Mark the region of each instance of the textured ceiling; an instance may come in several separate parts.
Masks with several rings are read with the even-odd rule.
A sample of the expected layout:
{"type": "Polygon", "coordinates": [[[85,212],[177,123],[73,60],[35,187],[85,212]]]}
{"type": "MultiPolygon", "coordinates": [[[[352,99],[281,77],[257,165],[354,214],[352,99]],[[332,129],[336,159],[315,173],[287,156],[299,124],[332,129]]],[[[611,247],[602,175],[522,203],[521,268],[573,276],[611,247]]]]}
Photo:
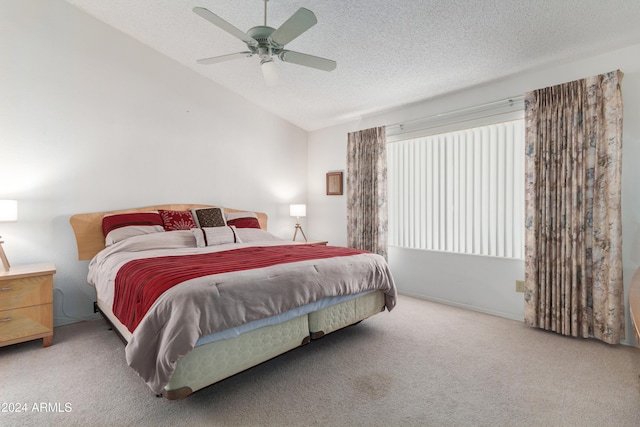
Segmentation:
{"type": "Polygon", "coordinates": [[[65,0],[86,12],[249,100],[306,130],[316,130],[367,114],[422,100],[502,78],[549,63],[575,59],[640,42],[640,0],[301,0],[272,0],[268,2],[267,25],[277,28],[300,7],[306,7],[315,13],[319,23],[287,45],[288,49],[337,60],[337,70],[327,72],[277,61],[280,83],[277,87],[265,87],[257,56],[213,65],[198,65],[195,60],[245,50],[245,44],[192,12],[194,6],[205,7],[243,31],[264,23],[263,0],[65,0]]]}

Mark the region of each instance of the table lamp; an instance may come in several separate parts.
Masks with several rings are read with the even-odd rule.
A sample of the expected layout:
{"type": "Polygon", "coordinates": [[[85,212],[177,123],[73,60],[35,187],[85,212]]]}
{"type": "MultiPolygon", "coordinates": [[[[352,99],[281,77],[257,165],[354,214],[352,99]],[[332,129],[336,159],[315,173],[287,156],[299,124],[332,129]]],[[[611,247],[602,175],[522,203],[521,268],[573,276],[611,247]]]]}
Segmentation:
{"type": "Polygon", "coordinates": [[[297,220],[295,227],[295,233],[294,231],[293,241],[295,241],[299,229],[303,237],[305,242],[307,241],[306,235],[305,235],[299,222],[299,217],[306,217],[306,204],[290,204],[290,216],[294,217],[295,216],[297,220]]]}
{"type": "MultiPolygon", "coordinates": [[[[17,200],[0,200],[0,222],[13,222],[17,221],[17,200]]],[[[10,265],[7,258],[2,245],[4,242],[0,239],[0,258],[2,262],[3,267],[5,271],[9,271],[10,265]]]]}

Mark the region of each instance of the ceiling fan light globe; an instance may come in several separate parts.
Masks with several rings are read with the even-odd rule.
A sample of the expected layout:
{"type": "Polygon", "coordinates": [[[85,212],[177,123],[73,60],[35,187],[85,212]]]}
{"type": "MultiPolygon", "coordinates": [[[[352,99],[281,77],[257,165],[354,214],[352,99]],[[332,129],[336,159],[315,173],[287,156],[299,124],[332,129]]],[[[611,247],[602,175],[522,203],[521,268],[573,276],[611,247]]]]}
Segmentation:
{"type": "Polygon", "coordinates": [[[262,60],[261,63],[261,67],[265,83],[268,87],[273,87],[279,84],[279,80],[278,75],[277,68],[273,60],[262,60]]]}

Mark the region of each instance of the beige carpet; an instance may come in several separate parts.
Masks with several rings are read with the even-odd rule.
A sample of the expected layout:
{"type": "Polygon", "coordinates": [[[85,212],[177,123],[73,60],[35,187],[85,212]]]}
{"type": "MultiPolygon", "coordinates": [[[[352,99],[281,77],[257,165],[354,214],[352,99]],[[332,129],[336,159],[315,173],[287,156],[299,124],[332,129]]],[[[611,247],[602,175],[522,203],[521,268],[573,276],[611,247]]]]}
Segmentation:
{"type": "Polygon", "coordinates": [[[57,426],[162,426],[195,425],[228,426],[577,426],[640,426],[640,349],[607,345],[591,340],[571,339],[526,327],[522,323],[402,296],[396,310],[374,316],[358,325],[337,332],[199,392],[180,402],[156,398],[125,362],[122,343],[101,321],[80,323],[55,329],[54,346],[44,349],[39,341],[0,348],[0,426],[57,426]],[[14,412],[18,403],[27,412],[14,412]]]}

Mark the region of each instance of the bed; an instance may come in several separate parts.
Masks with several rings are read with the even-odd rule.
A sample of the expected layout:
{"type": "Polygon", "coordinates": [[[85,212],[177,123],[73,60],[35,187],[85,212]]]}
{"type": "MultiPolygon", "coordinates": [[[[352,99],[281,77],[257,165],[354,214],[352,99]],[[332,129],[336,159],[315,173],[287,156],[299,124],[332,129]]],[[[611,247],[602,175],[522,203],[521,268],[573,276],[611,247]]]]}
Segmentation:
{"type": "Polygon", "coordinates": [[[267,214],[200,204],[170,204],[114,211],[72,215],[70,220],[76,239],[79,260],[89,260],[88,283],[96,288],[96,308],[113,327],[124,342],[127,361],[155,394],[171,399],[181,399],[194,392],[346,326],[352,325],[395,305],[396,288],[386,262],[378,255],[353,249],[300,243],[281,239],[267,232],[267,214]]]}

